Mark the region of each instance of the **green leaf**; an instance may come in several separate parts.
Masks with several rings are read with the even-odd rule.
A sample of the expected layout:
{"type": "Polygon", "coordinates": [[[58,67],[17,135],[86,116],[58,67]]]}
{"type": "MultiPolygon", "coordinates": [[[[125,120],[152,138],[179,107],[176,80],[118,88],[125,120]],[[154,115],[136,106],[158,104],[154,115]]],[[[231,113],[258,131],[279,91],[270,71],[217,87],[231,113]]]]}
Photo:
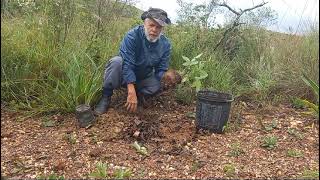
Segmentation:
{"type": "Polygon", "coordinates": [[[319,86],[313,81],[304,74],[303,73],[302,79],[306,84],[312,88],[314,92],[317,96],[319,99],[319,86]]]}
{"type": "Polygon", "coordinates": [[[200,80],[204,79],[208,76],[207,72],[203,71],[202,72],[199,77],[195,77],[196,80],[200,80]]]}
{"type": "Polygon", "coordinates": [[[191,61],[188,57],[182,56],[182,57],[186,62],[190,62],[191,61]]]}
{"type": "Polygon", "coordinates": [[[189,65],[190,66],[195,65],[199,63],[198,61],[191,61],[189,65]]]}
{"type": "Polygon", "coordinates": [[[200,80],[197,80],[192,83],[192,87],[195,87],[197,92],[200,90],[201,86],[202,85],[200,80]]]}
{"type": "Polygon", "coordinates": [[[305,105],[305,106],[309,107],[317,113],[319,113],[319,106],[315,104],[310,102],[307,100],[302,100],[302,101],[305,105]]]}
{"type": "Polygon", "coordinates": [[[200,57],[204,54],[202,53],[193,58],[196,59],[200,58],[200,57]]]}

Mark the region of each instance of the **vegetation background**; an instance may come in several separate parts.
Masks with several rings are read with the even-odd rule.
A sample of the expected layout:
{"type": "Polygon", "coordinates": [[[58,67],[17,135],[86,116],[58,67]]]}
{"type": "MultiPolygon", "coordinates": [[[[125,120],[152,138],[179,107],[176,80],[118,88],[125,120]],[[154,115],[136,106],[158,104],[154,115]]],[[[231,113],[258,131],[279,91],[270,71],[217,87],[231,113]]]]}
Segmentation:
{"type": "MultiPolygon", "coordinates": [[[[73,112],[76,105],[84,103],[94,105],[101,94],[102,75],[107,61],[118,53],[119,44],[127,31],[131,28],[142,23],[140,19],[141,11],[133,6],[134,1],[110,0],[3,0],[1,6],[1,102],[17,110],[25,110],[33,114],[56,112],[73,112]]],[[[319,85],[319,24],[309,24],[309,32],[303,35],[285,34],[266,30],[265,25],[276,21],[277,17],[273,10],[262,6],[237,17],[224,7],[216,5],[220,1],[213,1],[209,4],[195,5],[180,0],[179,22],[166,28],[164,34],[171,40],[173,47],[170,67],[177,69],[188,79],[176,89],[176,98],[185,103],[192,103],[199,88],[206,88],[231,93],[237,98],[274,104],[278,103],[289,102],[299,105],[297,98],[304,98],[311,102],[318,103],[318,98],[300,77],[304,74],[319,85]],[[229,23],[224,27],[214,27],[214,15],[219,12],[223,12],[230,17],[229,23]],[[194,59],[195,63],[191,65],[186,64],[187,59],[194,59]],[[233,22],[239,22],[237,26],[233,28],[233,22]],[[200,57],[194,58],[201,53],[200,57]]]]}

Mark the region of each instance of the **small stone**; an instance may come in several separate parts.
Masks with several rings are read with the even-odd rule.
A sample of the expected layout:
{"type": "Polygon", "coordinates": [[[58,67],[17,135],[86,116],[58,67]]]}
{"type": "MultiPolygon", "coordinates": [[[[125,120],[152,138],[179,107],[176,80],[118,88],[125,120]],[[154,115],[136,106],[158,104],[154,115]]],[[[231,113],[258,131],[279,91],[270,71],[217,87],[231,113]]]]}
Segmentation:
{"type": "Polygon", "coordinates": [[[134,131],[136,132],[132,135],[135,137],[139,137],[140,132],[138,131],[134,131]]]}

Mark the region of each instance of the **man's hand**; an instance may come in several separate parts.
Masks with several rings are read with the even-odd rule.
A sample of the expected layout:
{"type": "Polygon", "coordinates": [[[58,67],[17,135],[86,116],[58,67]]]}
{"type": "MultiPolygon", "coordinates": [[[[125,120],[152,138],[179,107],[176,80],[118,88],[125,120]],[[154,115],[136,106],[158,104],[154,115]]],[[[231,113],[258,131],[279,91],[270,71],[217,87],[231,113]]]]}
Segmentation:
{"type": "Polygon", "coordinates": [[[125,106],[129,112],[135,112],[137,109],[137,103],[138,105],[137,97],[135,89],[134,84],[128,84],[127,86],[128,92],[127,101],[125,105],[125,106]]]}
{"type": "Polygon", "coordinates": [[[181,75],[176,71],[172,69],[170,70],[168,70],[163,76],[161,80],[161,83],[164,89],[167,89],[173,87],[177,84],[181,83],[181,79],[182,79],[181,75]]]}

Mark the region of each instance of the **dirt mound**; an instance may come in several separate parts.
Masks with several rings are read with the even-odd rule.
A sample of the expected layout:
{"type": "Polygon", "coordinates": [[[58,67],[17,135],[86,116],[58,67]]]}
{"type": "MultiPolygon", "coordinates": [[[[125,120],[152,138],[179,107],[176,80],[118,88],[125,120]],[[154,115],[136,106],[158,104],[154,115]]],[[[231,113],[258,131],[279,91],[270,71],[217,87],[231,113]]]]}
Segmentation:
{"type": "Polygon", "coordinates": [[[130,118],[129,123],[123,130],[121,134],[123,139],[128,140],[133,140],[135,139],[139,141],[145,142],[153,138],[162,138],[164,137],[161,131],[160,130],[160,124],[159,115],[151,112],[149,112],[130,118]]]}

